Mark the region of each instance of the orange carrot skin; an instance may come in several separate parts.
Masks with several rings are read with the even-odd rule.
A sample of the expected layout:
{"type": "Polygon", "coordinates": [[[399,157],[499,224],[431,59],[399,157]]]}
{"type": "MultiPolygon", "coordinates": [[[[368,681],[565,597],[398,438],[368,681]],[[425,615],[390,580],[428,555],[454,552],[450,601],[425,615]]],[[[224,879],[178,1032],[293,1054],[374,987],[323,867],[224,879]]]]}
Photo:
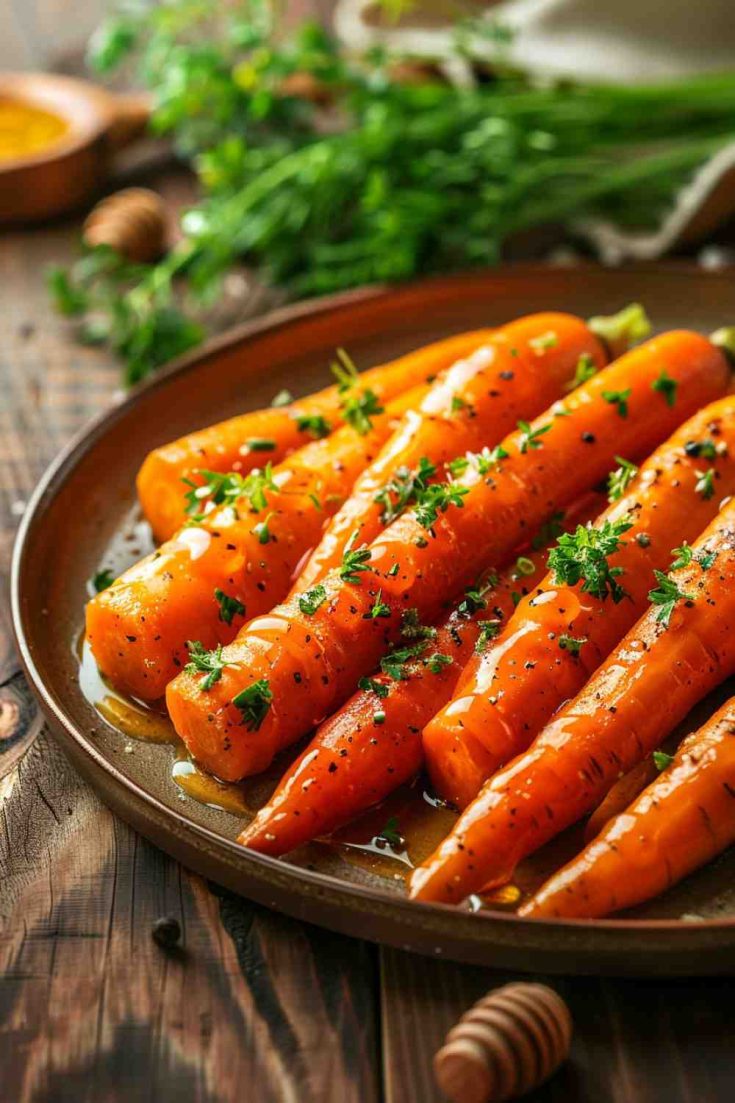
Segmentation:
{"type": "Polygon", "coordinates": [[[582,592],[582,585],[557,584],[552,572],[544,578],[535,592],[521,602],[504,632],[482,656],[474,656],[461,676],[453,700],[428,724],[423,736],[427,770],[437,793],[463,809],[476,796],[485,780],[516,755],[525,750],[559,706],[576,695],[594,671],[646,608],[653,569],[665,570],[670,563],[672,546],[695,539],[716,513],[721,498],[735,493],[735,398],[726,397],[700,410],[655,451],[641,468],[628,493],[608,507],[595,525],[630,517],[633,526],[622,537],[624,544],[608,561],[623,571],[618,580],[629,596],[617,603],[582,592]],[[707,441],[721,450],[711,459],[689,454],[690,445],[707,441]],[[715,487],[709,497],[697,489],[701,476],[711,468],[715,487]],[[559,645],[567,637],[585,641],[577,654],[559,645]]]}
{"type": "Polygon", "coordinates": [[[589,842],[599,835],[609,822],[626,809],[658,774],[653,757],[648,757],[640,762],[616,781],[600,803],[590,816],[585,825],[584,834],[584,842],[589,842]]]}
{"type": "Polygon", "coordinates": [[[696,552],[718,552],[714,565],[705,570],[696,562],[671,574],[683,593],[694,595],[694,601],[677,601],[668,628],[656,621],[657,609],[652,606],[589,681],[583,691],[553,718],[530,748],[487,782],[476,799],[465,810],[450,835],[411,879],[411,896],[423,900],[458,902],[480,887],[507,882],[518,862],[599,804],[616,779],[652,752],[698,700],[735,671],[735,636],[731,630],[735,607],[735,501],[729,502],[693,547],[696,552]]]}
{"type": "MultiPolygon", "coordinates": [[[[511,613],[519,596],[529,592],[542,576],[546,548],[524,550],[522,574],[516,564],[496,577],[492,571],[486,580],[493,587],[484,593],[485,607],[464,614],[456,605],[440,624],[424,655],[437,653],[451,657],[452,663],[431,671],[420,661],[408,665],[403,680],[394,680],[383,674],[375,674],[374,681],[389,692],[381,698],[371,689],[358,690],[341,709],[321,725],[308,746],[284,775],[271,799],[239,837],[241,844],[277,857],[318,836],[330,833],[384,798],[417,773],[422,764],[421,730],[428,717],[448,698],[462,666],[477,643],[482,620],[505,620],[511,613]]],[[[602,495],[590,494],[576,504],[563,521],[566,528],[595,515],[602,495]]]]}
{"type": "Polygon", "coordinates": [[[700,335],[681,331],[657,338],[628,353],[571,394],[566,401],[566,416],[542,415],[526,430],[512,434],[502,443],[508,456],[490,477],[472,469],[462,479],[469,488],[462,508],[451,506],[427,530],[414,510],[403,514],[371,545],[369,568],[355,583],[343,581],[335,570],[324,578],[325,599],[313,615],[302,613],[296,596],[244,627],[225,651],[227,665],[218,683],[202,693],[199,678],[183,672],[167,687],[167,704],[175,727],[194,757],[218,776],[231,781],[263,769],[279,751],[310,730],[351,695],[359,678],[375,668],[380,657],[399,636],[403,610],[414,607],[425,624],[439,619],[444,602],[474,580],[489,561],[503,568],[512,552],[553,513],[604,478],[619,451],[636,458],[648,453],[688,415],[727,390],[730,374],[724,355],[700,335]],[[254,731],[232,699],[260,679],[267,679],[273,700],[254,731]],[[629,417],[623,421],[601,391],[630,388],[629,417]],[[664,368],[677,387],[674,406],[654,386],[664,368]],[[370,613],[378,599],[388,607],[389,616],[374,618],[370,613]]]}
{"type": "Polygon", "coordinates": [[[660,894],[735,842],[735,701],[729,700],[704,726],[684,740],[671,763],[644,791],[627,810],[623,811],[573,860],[558,872],[519,910],[523,916],[565,917],[599,917],[642,903],[660,894]]]}
{"type": "Polygon", "coordinates": [[[515,427],[520,418],[531,419],[558,398],[573,378],[581,356],[590,357],[598,369],[608,361],[604,348],[582,320],[571,315],[550,312],[530,315],[500,328],[470,356],[456,363],[429,391],[417,410],[408,412],[373,464],[363,473],[348,499],[329,523],[321,541],[298,577],[293,591],[302,592],[321,580],[329,570],[339,564],[348,541],[370,544],[383,528],[384,505],[375,499],[399,469],[415,470],[423,457],[436,465],[439,479],[444,476],[444,464],[465,452],[496,444],[515,427]]]}
{"type": "Polygon", "coordinates": [[[370,690],[360,690],[320,726],[307,748],[287,771],[270,800],[238,838],[241,843],[260,852],[279,856],[318,836],[327,834],[378,802],[417,773],[422,763],[421,729],[429,716],[449,697],[460,670],[478,640],[480,621],[488,618],[505,619],[513,609],[514,594],[522,593],[542,575],[543,551],[529,552],[525,558],[536,565],[535,573],[520,576],[514,567],[504,572],[491,591],[485,595],[488,607],[464,616],[455,609],[442,621],[424,654],[437,652],[453,660],[432,673],[420,661],[407,667],[403,680],[393,680],[385,674],[376,674],[373,681],[389,690],[385,698],[370,690]]]}
{"type": "MultiPolygon", "coordinates": [[[[234,417],[187,435],[153,450],[144,461],[137,478],[137,487],[140,503],[158,541],[169,539],[186,520],[183,481],[202,469],[222,472],[237,471],[244,474],[262,465],[265,459],[277,464],[290,453],[311,441],[309,431],[298,427],[298,418],[306,416],[322,416],[335,429],[341,425],[340,406],[343,397],[333,385],[284,407],[259,410],[234,417]],[[266,454],[250,448],[247,441],[259,438],[272,441],[275,447],[266,454]]],[[[382,403],[388,402],[410,388],[429,381],[459,358],[468,355],[487,340],[492,331],[483,329],[456,335],[411,352],[404,356],[361,373],[359,386],[372,389],[382,403]]]]}
{"type": "Polygon", "coordinates": [[[87,636],[100,670],[117,689],[146,701],[163,697],[166,685],[188,661],[187,640],[199,640],[206,649],[230,642],[247,618],[265,612],[286,595],[299,560],[319,539],[325,519],[339,505],[362,467],[373,457],[398,417],[425,392],[421,386],[405,393],[387,406],[385,413],[374,418],[372,431],[362,437],[348,425],[323,440],[311,442],[273,470],[278,491],[266,491],[267,507],[256,513],[246,500],[234,511],[226,507],[207,515],[199,525],[186,527],[90,601],[86,614],[87,636]],[[215,591],[219,590],[244,605],[245,611],[223,621],[215,591]],[[269,541],[263,545],[258,526],[267,520],[269,541]]]}

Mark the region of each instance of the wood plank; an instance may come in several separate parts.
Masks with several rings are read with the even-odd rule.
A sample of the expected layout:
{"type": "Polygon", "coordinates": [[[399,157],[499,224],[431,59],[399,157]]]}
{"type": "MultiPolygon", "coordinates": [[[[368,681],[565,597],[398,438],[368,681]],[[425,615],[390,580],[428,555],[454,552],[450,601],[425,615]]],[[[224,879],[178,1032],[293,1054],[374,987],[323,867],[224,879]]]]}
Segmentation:
{"type": "MultiPolygon", "coordinates": [[[[377,962],[375,949],[274,914],[202,882],[112,816],[70,767],[47,732],[0,785],[0,1096],[15,1103],[43,1099],[55,1101],[154,1100],[158,1103],[217,1103],[249,1097],[265,1103],[372,1103],[379,1098],[377,1047],[377,962]],[[177,917],[184,933],[182,953],[167,954],[151,940],[151,925],[161,914],[177,917]]],[[[7,567],[13,530],[44,464],[86,418],[106,404],[118,386],[119,368],[97,350],[85,349],[64,340],[64,325],[50,309],[41,275],[48,261],[71,257],[75,227],[61,225],[7,236],[0,243],[0,274],[5,290],[0,329],[0,573],[7,567]]]]}
{"type": "MultiPolygon", "coordinates": [[[[576,1026],[570,1059],[547,1084],[526,1096],[528,1103],[675,1103],[723,1103],[732,1098],[732,1040],[735,1024],[731,979],[627,980],[535,976],[557,990],[568,1003],[576,1026]]],[[[381,1005],[383,1068],[386,1103],[439,1103],[442,1099],[431,1074],[431,1058],[461,1014],[489,990],[521,977],[419,957],[384,947],[381,951],[381,1005]]]]}

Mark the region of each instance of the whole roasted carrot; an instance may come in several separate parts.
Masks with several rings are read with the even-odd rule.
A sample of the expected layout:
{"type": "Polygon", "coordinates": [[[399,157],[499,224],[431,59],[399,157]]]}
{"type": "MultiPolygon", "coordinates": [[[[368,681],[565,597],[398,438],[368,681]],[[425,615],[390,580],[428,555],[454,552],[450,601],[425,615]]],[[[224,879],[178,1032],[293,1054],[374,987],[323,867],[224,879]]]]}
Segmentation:
{"type": "Polygon", "coordinates": [[[500,328],[484,345],[465,359],[457,362],[429,392],[416,410],[409,411],[373,463],[361,475],[348,499],[331,519],[320,542],[299,575],[293,592],[302,592],[320,581],[329,570],[339,564],[349,541],[368,544],[415,499],[416,493],[432,476],[445,477],[447,462],[484,446],[497,444],[516,424],[519,418],[532,418],[560,396],[574,380],[579,364],[590,373],[607,363],[603,345],[581,319],[564,313],[533,314],[500,328]]]}
{"type": "MultiPolygon", "coordinates": [[[[453,698],[430,722],[423,733],[426,765],[434,787],[446,799],[464,808],[478,793],[484,781],[517,754],[526,749],[561,703],[575,696],[593,672],[646,608],[651,572],[668,566],[672,545],[693,540],[716,514],[720,500],[735,492],[735,397],[724,398],[700,410],[651,455],[625,491],[622,484],[636,469],[628,463],[614,475],[611,506],[590,526],[562,536],[550,556],[551,571],[519,606],[502,633],[484,653],[473,657],[460,678],[453,698]]],[[[622,418],[627,417],[627,398],[607,392],[622,418]]]]}
{"type": "Polygon", "coordinates": [[[186,520],[183,481],[192,479],[200,469],[225,473],[235,471],[243,475],[269,461],[274,464],[312,439],[327,435],[358,411],[366,396],[374,396],[373,406],[384,404],[409,389],[431,380],[458,359],[468,355],[484,344],[493,330],[483,329],[459,334],[416,350],[398,359],[366,371],[350,384],[346,376],[342,375],[343,385],[336,384],[316,393],[286,404],[237,416],[187,435],[153,450],[144,461],[137,478],[137,489],[142,508],[158,540],[167,540],[186,520]]]}
{"type": "Polygon", "coordinates": [[[100,670],[115,687],[146,701],[162,697],[167,684],[189,660],[188,641],[197,641],[205,651],[230,641],[248,618],[266,611],[286,595],[301,557],[318,541],[326,517],[337,508],[365,464],[369,463],[399,417],[425,393],[420,386],[390,402],[383,413],[371,416],[371,429],[364,435],[345,425],[329,437],[306,445],[272,470],[250,472],[248,476],[208,474],[206,487],[190,489],[189,505],[196,518],[151,555],[135,565],[88,603],[86,614],[87,637],[100,670]]]}
{"type": "MultiPolygon", "coordinates": [[[[483,645],[509,615],[519,597],[531,589],[543,572],[545,534],[541,534],[536,546],[527,548],[514,565],[499,575],[490,570],[462,598],[435,629],[417,625],[411,616],[405,621],[403,645],[384,659],[384,669],[365,679],[352,697],[319,727],[310,743],[285,774],[270,800],[238,839],[252,849],[278,856],[318,836],[329,833],[378,802],[417,773],[422,763],[421,730],[428,717],[447,699],[462,665],[474,648],[483,645]]],[[[592,493],[564,518],[564,526],[593,515],[601,497],[592,493]]]]}
{"type": "Polygon", "coordinates": [[[600,917],[643,902],[658,895],[735,843],[735,701],[729,700],[705,725],[682,742],[670,765],[574,859],[558,872],[519,910],[523,916],[571,917],[600,917]]]}
{"type": "Polygon", "coordinates": [[[477,889],[507,881],[519,861],[595,807],[618,778],[651,753],[697,701],[735,670],[735,636],[731,630],[735,607],[735,501],[731,500],[682,559],[688,562],[667,575],[657,573],[658,587],[650,593],[652,605],[576,698],[558,712],[529,749],[492,778],[463,813],[449,836],[412,878],[411,894],[418,899],[458,902],[477,889]]]}
{"type": "Polygon", "coordinates": [[[500,449],[470,460],[461,482],[431,485],[415,508],[399,516],[369,548],[348,548],[340,567],[332,570],[316,588],[291,598],[264,617],[249,622],[224,652],[219,679],[213,685],[191,671],[178,675],[167,689],[167,702],[175,727],[195,757],[218,776],[232,780],[263,769],[277,752],[310,730],[351,695],[359,678],[375,668],[381,656],[399,638],[404,610],[414,607],[421,622],[437,620],[447,599],[474,580],[488,562],[505,565],[513,551],[554,512],[603,479],[619,450],[635,457],[645,454],[704,403],[725,392],[731,372],[724,354],[703,336],[683,331],[653,339],[617,361],[571,393],[562,408],[557,406],[505,439],[500,449]],[[623,420],[602,392],[629,389],[629,417],[623,420]]]}

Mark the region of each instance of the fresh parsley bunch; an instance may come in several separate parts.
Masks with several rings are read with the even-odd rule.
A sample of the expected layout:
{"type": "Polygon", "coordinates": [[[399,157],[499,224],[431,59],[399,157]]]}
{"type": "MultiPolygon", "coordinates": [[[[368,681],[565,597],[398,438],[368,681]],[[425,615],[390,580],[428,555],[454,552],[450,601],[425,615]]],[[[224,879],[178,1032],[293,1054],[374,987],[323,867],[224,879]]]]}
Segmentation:
{"type": "MultiPolygon", "coordinates": [[[[240,259],[254,266],[261,277],[297,298],[379,281],[399,281],[420,274],[497,263],[508,237],[544,223],[570,223],[586,215],[605,214],[628,226],[654,226],[692,170],[734,135],[735,74],[630,88],[565,84],[540,88],[513,74],[462,89],[436,78],[411,84],[398,79],[392,56],[377,49],[362,57],[344,55],[329,32],[307,23],[284,41],[279,6],[270,0],[248,0],[222,5],[213,0],[165,0],[129,7],[95,33],[91,47],[92,64],[103,74],[126,64],[153,94],[153,133],[168,135],[197,174],[202,198],[182,218],[183,240],[160,264],[134,267],[102,248],[84,256],[70,271],[53,271],[50,285],[61,310],[84,320],[83,337],[108,343],[123,359],[131,382],[202,339],[205,310],[217,297],[222,277],[240,259]]],[[[457,50],[471,51],[473,38],[465,26],[457,50]]]]}

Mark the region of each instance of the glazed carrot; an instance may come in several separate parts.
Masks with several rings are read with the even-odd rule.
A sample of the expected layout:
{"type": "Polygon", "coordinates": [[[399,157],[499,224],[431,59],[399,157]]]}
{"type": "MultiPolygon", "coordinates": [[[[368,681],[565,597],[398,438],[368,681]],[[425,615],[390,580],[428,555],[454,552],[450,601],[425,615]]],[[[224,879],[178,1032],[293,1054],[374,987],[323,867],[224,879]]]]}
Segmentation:
{"type": "MultiPolygon", "coordinates": [[[[453,608],[436,629],[418,631],[415,624],[407,624],[405,645],[420,652],[406,656],[407,661],[390,667],[402,675],[397,679],[379,670],[339,710],[320,726],[309,744],[285,774],[269,802],[238,838],[241,843],[261,852],[279,856],[316,837],[333,831],[388,795],[416,774],[422,763],[421,730],[427,718],[448,698],[460,669],[472,651],[509,616],[518,597],[529,590],[542,575],[545,547],[530,547],[511,568],[499,575],[490,570],[453,608]]],[[[566,527],[594,514],[600,495],[589,495],[563,520],[566,527]]]]}
{"type": "Polygon", "coordinates": [[[588,842],[595,838],[613,818],[624,811],[627,807],[658,774],[653,757],[649,756],[640,762],[616,781],[586,822],[584,830],[584,841],[588,842]]]}
{"type": "Polygon", "coordinates": [[[417,507],[399,516],[368,549],[349,548],[340,567],[326,575],[315,599],[305,607],[297,594],[265,616],[248,623],[224,652],[222,669],[216,684],[203,688],[201,676],[185,671],[167,686],[167,703],[176,729],[195,758],[217,775],[230,781],[263,769],[278,751],[295,741],[349,697],[360,677],[369,673],[400,634],[402,614],[413,607],[422,623],[437,620],[447,599],[472,582],[489,561],[503,568],[514,550],[557,509],[574,500],[605,476],[616,454],[645,455],[698,407],[726,391],[731,374],[725,355],[704,337],[684,331],[658,337],[624,356],[570,394],[563,409],[557,407],[505,438],[500,452],[475,457],[462,477],[464,482],[429,486],[417,507]],[[629,417],[623,420],[602,392],[629,389],[629,417]]]}
{"type": "MultiPolygon", "coordinates": [[[[342,405],[345,395],[336,384],[282,407],[273,407],[237,416],[187,435],[153,450],[144,461],[137,478],[137,489],[141,505],[158,541],[166,540],[186,521],[183,479],[191,479],[199,469],[221,472],[237,471],[243,475],[269,460],[275,464],[318,434],[328,433],[342,424],[342,405]]],[[[359,389],[372,391],[380,403],[384,404],[416,385],[427,382],[460,358],[470,354],[487,340],[493,330],[482,329],[456,335],[421,348],[386,364],[366,370],[359,376],[359,389]]]]}
{"type": "Polygon", "coordinates": [[[330,569],[338,565],[349,541],[368,544],[411,502],[416,475],[428,461],[439,478],[446,476],[445,464],[466,452],[497,444],[515,426],[519,418],[530,418],[543,410],[573,382],[578,365],[587,363],[591,372],[607,363],[603,346],[582,320],[563,313],[533,314],[500,328],[481,348],[465,359],[457,362],[427,394],[418,409],[409,411],[375,460],[359,478],[349,498],[329,522],[321,541],[298,577],[293,592],[302,592],[320,581],[330,569]]]}
{"type": "MultiPolygon", "coordinates": [[[[715,515],[721,499],[735,492],[735,397],[727,397],[700,410],[649,457],[625,492],[618,486],[616,498],[588,531],[561,538],[549,561],[553,568],[533,593],[521,602],[503,632],[484,654],[472,658],[461,676],[453,698],[428,724],[423,735],[427,769],[437,793],[462,808],[478,794],[483,782],[516,755],[526,749],[560,704],[576,695],[593,672],[646,608],[652,570],[667,568],[673,545],[694,539],[715,515]]],[[[624,400],[615,395],[621,413],[627,414],[624,400]]]]}
{"type": "Polygon", "coordinates": [[[558,872],[519,910],[523,916],[571,917],[599,917],[652,899],[716,856],[735,841],[735,701],[731,699],[701,728],[683,741],[669,766],[570,863],[558,872]]]}
{"type": "Polygon", "coordinates": [[[651,592],[652,605],[574,700],[560,710],[530,747],[490,780],[464,812],[450,835],[412,878],[411,895],[422,900],[458,902],[477,889],[507,882],[518,862],[596,806],[619,776],[648,756],[686,715],[691,707],[735,670],[735,634],[731,631],[735,608],[735,500],[729,501],[691,550],[691,563],[658,578],[659,586],[651,592]]]}
{"type": "MultiPolygon", "coordinates": [[[[147,701],[162,697],[166,685],[189,660],[187,641],[199,641],[206,650],[231,641],[248,617],[263,613],[286,595],[300,559],[319,539],[325,518],[338,507],[364,465],[369,462],[404,411],[422,397],[426,388],[418,387],[393,400],[382,414],[372,417],[372,429],[364,435],[345,425],[329,437],[306,445],[264,478],[249,473],[250,494],[237,495],[243,480],[236,475],[232,481],[235,495],[232,509],[230,498],[158,548],[90,602],[86,612],[87,636],[100,670],[116,688],[147,701]]],[[[206,501],[192,496],[194,510],[207,509],[206,501]]]]}
{"type": "MultiPolygon", "coordinates": [[[[545,547],[531,547],[502,575],[490,571],[452,610],[425,642],[420,654],[400,665],[400,680],[382,672],[376,673],[331,717],[320,726],[309,745],[287,771],[271,799],[238,839],[249,848],[273,855],[281,855],[318,836],[329,833],[379,801],[416,774],[422,763],[421,729],[426,720],[450,694],[461,666],[475,647],[510,614],[518,597],[530,590],[543,573],[545,547]],[[437,660],[436,655],[446,656],[449,661],[437,660]]],[[[594,514],[600,495],[588,495],[564,520],[565,527],[594,514]]],[[[408,626],[407,646],[417,646],[415,627],[408,626]]]]}

